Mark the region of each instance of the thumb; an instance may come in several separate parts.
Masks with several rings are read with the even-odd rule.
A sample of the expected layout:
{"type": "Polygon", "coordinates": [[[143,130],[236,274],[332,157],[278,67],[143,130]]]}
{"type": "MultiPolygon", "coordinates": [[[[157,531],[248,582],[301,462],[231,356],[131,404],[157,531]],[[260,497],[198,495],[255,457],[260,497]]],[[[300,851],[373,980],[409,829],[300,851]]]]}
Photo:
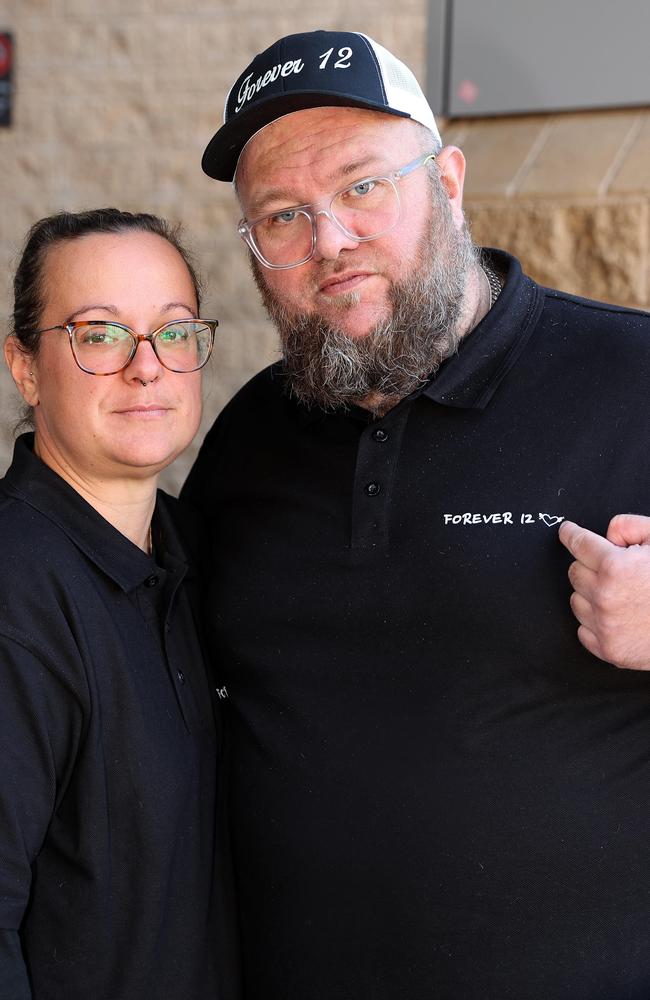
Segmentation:
{"type": "Polygon", "coordinates": [[[610,521],[606,536],[609,541],[616,545],[624,547],[637,544],[650,544],[650,517],[633,514],[618,514],[610,521]]]}

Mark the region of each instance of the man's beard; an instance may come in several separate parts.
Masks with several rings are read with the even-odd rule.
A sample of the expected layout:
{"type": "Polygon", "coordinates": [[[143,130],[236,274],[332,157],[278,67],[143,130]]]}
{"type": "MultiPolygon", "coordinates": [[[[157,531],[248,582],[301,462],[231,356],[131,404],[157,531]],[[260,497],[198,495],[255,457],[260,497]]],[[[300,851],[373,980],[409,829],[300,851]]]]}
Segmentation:
{"type": "MultiPolygon", "coordinates": [[[[461,323],[468,275],[478,262],[478,254],[465,225],[459,231],[454,225],[447,195],[437,177],[432,177],[434,221],[420,241],[412,274],[402,282],[391,282],[388,294],[390,309],[388,317],[365,336],[351,337],[318,315],[289,311],[266,285],[263,269],[251,255],[253,273],[267,311],[279,331],[283,355],[283,366],[291,393],[305,404],[327,410],[344,409],[367,399],[370,409],[385,410],[426,382],[445,359],[455,353],[462,334],[461,323]]],[[[353,292],[337,301],[342,310],[353,308],[359,297],[353,292]]]]}

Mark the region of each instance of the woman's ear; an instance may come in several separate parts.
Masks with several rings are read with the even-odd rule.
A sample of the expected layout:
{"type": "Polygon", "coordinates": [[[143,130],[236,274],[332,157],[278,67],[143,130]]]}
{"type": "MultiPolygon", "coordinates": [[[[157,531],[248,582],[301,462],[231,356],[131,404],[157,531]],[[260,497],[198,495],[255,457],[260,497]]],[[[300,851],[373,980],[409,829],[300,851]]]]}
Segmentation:
{"type": "Polygon", "coordinates": [[[4,354],[6,362],[16,386],[27,404],[35,407],[39,402],[38,393],[37,373],[35,371],[34,357],[23,348],[14,336],[9,336],[6,340],[4,346],[4,354]]]}

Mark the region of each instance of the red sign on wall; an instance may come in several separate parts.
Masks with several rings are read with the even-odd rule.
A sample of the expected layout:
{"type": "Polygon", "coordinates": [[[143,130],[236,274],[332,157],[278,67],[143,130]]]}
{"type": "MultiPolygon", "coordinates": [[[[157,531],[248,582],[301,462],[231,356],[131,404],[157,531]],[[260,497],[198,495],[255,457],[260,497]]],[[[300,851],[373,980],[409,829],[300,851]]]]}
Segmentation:
{"type": "Polygon", "coordinates": [[[13,39],[11,34],[4,32],[0,32],[0,126],[9,126],[11,122],[12,71],[13,55],[13,39]]]}

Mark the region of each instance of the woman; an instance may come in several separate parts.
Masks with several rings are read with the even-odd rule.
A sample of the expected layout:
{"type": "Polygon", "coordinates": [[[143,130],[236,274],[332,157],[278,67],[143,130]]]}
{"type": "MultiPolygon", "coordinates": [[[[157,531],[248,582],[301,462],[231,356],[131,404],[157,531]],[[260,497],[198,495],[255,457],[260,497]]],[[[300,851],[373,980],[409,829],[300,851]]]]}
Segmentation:
{"type": "Polygon", "coordinates": [[[211,685],[205,672],[188,593],[192,581],[181,536],[187,528],[172,499],[155,490],[159,473],[190,443],[198,428],[201,410],[201,368],[210,357],[216,321],[200,320],[198,280],[174,230],[157,218],[109,209],[45,218],[32,228],[15,277],[14,328],[5,345],[5,356],[16,386],[31,410],[35,434],[18,438],[12,463],[0,490],[0,998],[46,1000],[217,1000],[216,955],[223,930],[217,910],[221,902],[215,864],[218,744],[211,685]]]}

